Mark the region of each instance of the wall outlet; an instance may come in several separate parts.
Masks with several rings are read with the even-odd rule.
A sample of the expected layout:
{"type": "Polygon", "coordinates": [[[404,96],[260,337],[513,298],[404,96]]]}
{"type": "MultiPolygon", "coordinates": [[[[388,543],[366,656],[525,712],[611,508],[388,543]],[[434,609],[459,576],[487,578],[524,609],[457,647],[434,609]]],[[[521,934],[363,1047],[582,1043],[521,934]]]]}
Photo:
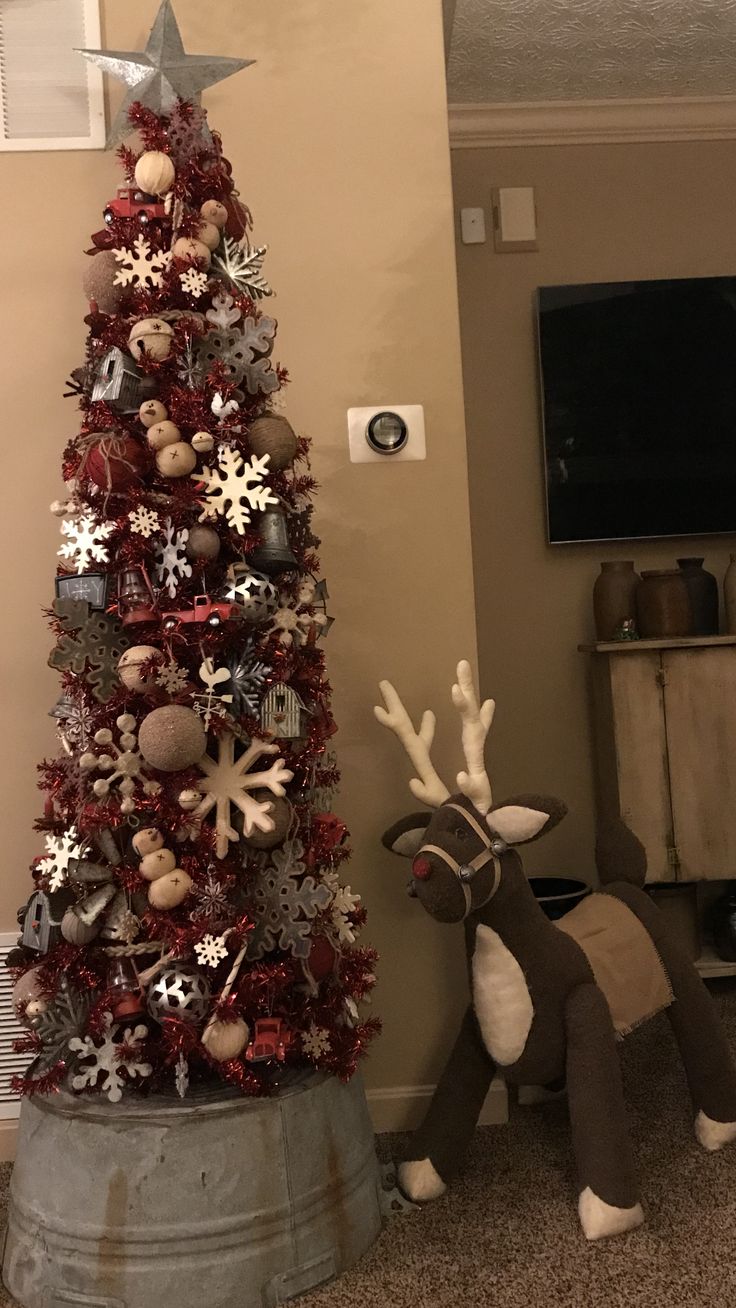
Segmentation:
{"type": "Polygon", "coordinates": [[[348,409],[348,428],[350,461],[356,463],[386,463],[404,461],[417,461],[426,459],[426,443],[423,405],[397,405],[385,404],[366,407],[357,407],[348,409]]]}

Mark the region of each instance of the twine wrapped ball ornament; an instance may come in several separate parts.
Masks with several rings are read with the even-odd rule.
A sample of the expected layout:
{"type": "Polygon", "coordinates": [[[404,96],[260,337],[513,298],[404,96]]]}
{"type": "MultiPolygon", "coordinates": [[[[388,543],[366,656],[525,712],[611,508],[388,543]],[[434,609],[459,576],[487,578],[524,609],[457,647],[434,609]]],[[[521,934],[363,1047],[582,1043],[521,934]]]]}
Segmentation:
{"type": "Polygon", "coordinates": [[[149,1013],[156,1021],[161,1022],[168,1018],[174,1018],[196,1025],[206,1018],[210,1003],[210,989],[204,974],[195,966],[183,963],[175,963],[164,968],[150,985],[147,992],[147,1005],[149,1013]]]}
{"type": "Polygon", "coordinates": [[[194,524],[189,530],[189,534],[185,549],[185,553],[189,559],[211,561],[217,558],[220,552],[221,544],[219,535],[213,528],[205,524],[194,524]]]}
{"type": "Polygon", "coordinates": [[[159,151],[146,151],[139,158],[135,166],[134,174],[136,185],[143,191],[152,196],[163,195],[171,189],[175,178],[175,171],[174,166],[169,156],[159,151]]]}
{"type": "Polygon", "coordinates": [[[235,1058],[240,1054],[247,1044],[250,1038],[250,1029],[247,1023],[240,1017],[233,1021],[216,1021],[207,1027],[203,1034],[201,1042],[209,1054],[215,1061],[222,1062],[235,1058]]]}
{"type": "Polygon", "coordinates": [[[200,718],[194,711],[184,705],[169,704],[153,710],[141,722],[138,736],[139,750],[145,761],[154,768],[167,773],[181,771],[197,763],[205,753],[207,741],[206,734],[200,718]]]}
{"type": "Polygon", "coordinates": [[[225,206],[219,201],[215,199],[211,199],[205,201],[200,208],[200,216],[208,223],[213,225],[222,232],[228,220],[228,212],[225,206]]]}
{"type": "Polygon", "coordinates": [[[143,402],[139,409],[139,418],[143,426],[147,429],[149,429],[167,419],[169,413],[163,403],[156,399],[151,399],[143,402]]]}
{"type": "Polygon", "coordinates": [[[160,318],[151,317],[140,320],[133,325],[128,338],[128,344],[130,351],[134,358],[139,359],[147,358],[160,361],[168,357],[171,351],[173,336],[173,330],[169,323],[160,318]]]}
{"type": "Polygon", "coordinates": [[[146,436],[147,443],[152,450],[158,451],[181,440],[181,431],[173,422],[167,419],[163,419],[149,427],[146,436]]]}
{"type": "Polygon", "coordinates": [[[84,438],[87,448],[80,466],[80,472],[87,477],[100,489],[106,492],[121,491],[141,480],[148,462],[144,448],[130,435],[116,432],[98,432],[89,434],[84,438]]]}
{"type": "Polygon", "coordinates": [[[248,433],[248,439],[252,452],[258,457],[269,456],[269,471],[280,471],[291,465],[297,452],[298,444],[296,435],[287,419],[279,415],[265,415],[255,420],[248,433]]]}
{"type": "Polygon", "coordinates": [[[172,253],[176,258],[193,260],[206,270],[210,267],[211,259],[211,252],[207,245],[200,240],[186,237],[179,237],[172,246],[172,253]]]}
{"type": "Polygon", "coordinates": [[[156,466],[161,475],[172,478],[178,478],[188,476],[196,466],[197,457],[195,452],[189,444],[183,441],[178,441],[174,443],[165,445],[156,455],[156,466]]]}
{"type": "Polygon", "coordinates": [[[73,907],[69,907],[64,914],[61,923],[61,933],[64,940],[75,946],[82,946],[88,944],[99,935],[102,923],[98,921],[86,922],[79,916],[73,907]]]}
{"type": "Polygon", "coordinates": [[[154,688],[156,680],[156,668],[150,664],[152,660],[163,661],[163,655],[160,649],[147,645],[131,646],[125,650],[118,663],[118,674],[121,682],[128,689],[136,693],[144,693],[154,688]],[[146,664],[150,665],[149,670],[146,674],[141,671],[146,664]]]}
{"type": "Polygon", "coordinates": [[[100,252],[89,259],[85,268],[82,281],[83,290],[87,300],[95,302],[101,313],[112,315],[117,313],[125,293],[125,288],[114,281],[116,275],[119,270],[119,265],[112,249],[100,252]]]}

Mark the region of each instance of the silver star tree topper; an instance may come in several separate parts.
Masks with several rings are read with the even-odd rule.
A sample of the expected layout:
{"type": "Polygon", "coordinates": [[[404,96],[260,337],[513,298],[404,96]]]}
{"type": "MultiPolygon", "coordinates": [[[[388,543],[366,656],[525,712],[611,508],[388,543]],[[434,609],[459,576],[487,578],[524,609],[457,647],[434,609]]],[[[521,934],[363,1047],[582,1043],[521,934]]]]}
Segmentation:
{"type": "Polygon", "coordinates": [[[199,103],[200,92],[255,62],[251,60],[205,55],[189,55],[184,50],[176,18],[169,0],[162,0],[144,52],[81,50],[77,51],[102,70],[124,81],[129,88],[107,138],[107,149],[120,143],[132,130],[127,119],[132,103],[139,102],[157,114],[169,114],[179,99],[199,103]]]}

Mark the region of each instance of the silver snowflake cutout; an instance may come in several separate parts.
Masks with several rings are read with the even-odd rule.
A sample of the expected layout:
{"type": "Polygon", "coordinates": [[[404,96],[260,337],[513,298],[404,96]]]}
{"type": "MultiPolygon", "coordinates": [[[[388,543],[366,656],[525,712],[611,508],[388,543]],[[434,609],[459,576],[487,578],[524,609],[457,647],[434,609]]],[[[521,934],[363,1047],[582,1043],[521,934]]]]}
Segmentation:
{"type": "Polygon", "coordinates": [[[233,297],[223,290],[212,298],[212,306],[205,314],[206,320],[224,332],[233,326],[241,317],[241,310],[234,302],[233,297]]]}
{"type": "Polygon", "coordinates": [[[217,879],[211,869],[201,887],[195,883],[192,889],[192,893],[198,904],[190,913],[190,919],[193,923],[207,922],[213,925],[223,923],[231,919],[233,915],[233,909],[229,903],[224,885],[217,879]]]}
{"type": "Polygon", "coordinates": [[[87,1062],[72,1078],[71,1085],[76,1090],[91,1088],[102,1090],[111,1102],[119,1102],[129,1079],[149,1077],[153,1071],[151,1065],[135,1057],[148,1033],[146,1026],[138,1025],[132,1029],[126,1028],[120,1037],[113,1036],[113,1017],[111,1013],[106,1015],[101,1043],[96,1043],[91,1036],[76,1037],[69,1041],[69,1050],[78,1054],[80,1063],[87,1062]]]}
{"type": "Polygon", "coordinates": [[[239,245],[234,239],[224,236],[221,246],[213,258],[213,265],[231,284],[254,300],[274,294],[263,274],[262,267],[267,247],[252,247],[248,244],[239,245]]]}
{"type": "Polygon", "coordinates": [[[204,482],[207,498],[203,505],[203,510],[199,522],[216,519],[218,514],[224,516],[229,526],[240,534],[244,533],[246,527],[251,521],[251,511],[262,511],[270,505],[276,505],[280,502],[267,486],[262,485],[263,479],[267,475],[270,458],[268,454],[259,457],[253,456],[246,462],[239,451],[226,446],[218,451],[218,466],[214,469],[207,467],[191,475],[195,481],[204,482]]]}
{"type": "Polygon", "coordinates": [[[267,680],[270,670],[267,664],[261,660],[255,648],[254,642],[250,637],[238,652],[232,656],[227,665],[230,676],[234,708],[241,715],[256,715],[259,705],[262,692],[267,680]]]}
{"type": "Polygon", "coordinates": [[[114,530],[114,522],[98,522],[90,515],[86,514],[74,520],[63,520],[61,524],[61,533],[69,538],[58,550],[59,557],[73,560],[78,574],[87,571],[92,562],[108,562],[108,549],[103,543],[114,530]]]}
{"type": "Polygon", "coordinates": [[[71,862],[81,858],[85,847],[84,843],[80,838],[75,826],[71,827],[59,837],[51,835],[44,837],[47,854],[38,865],[41,874],[49,877],[49,890],[58,891],[67,879],[71,862]]]}
{"type": "Polygon", "coordinates": [[[290,952],[297,958],[307,958],[310,950],[310,936],[312,920],[328,908],[332,899],[332,890],[307,873],[303,860],[304,850],[300,842],[294,841],[291,846],[271,852],[271,866],[261,873],[253,890],[250,909],[255,919],[254,931],[249,939],[247,957],[252,960],[260,959],[268,951],[278,948],[290,952]]]}
{"type": "Polygon", "coordinates": [[[185,552],[189,534],[186,528],[174,529],[171,518],[166,518],[164,525],[164,536],[159,546],[156,558],[156,572],[159,583],[164,586],[171,600],[175,598],[180,580],[191,577],[192,569],[185,552]]]}

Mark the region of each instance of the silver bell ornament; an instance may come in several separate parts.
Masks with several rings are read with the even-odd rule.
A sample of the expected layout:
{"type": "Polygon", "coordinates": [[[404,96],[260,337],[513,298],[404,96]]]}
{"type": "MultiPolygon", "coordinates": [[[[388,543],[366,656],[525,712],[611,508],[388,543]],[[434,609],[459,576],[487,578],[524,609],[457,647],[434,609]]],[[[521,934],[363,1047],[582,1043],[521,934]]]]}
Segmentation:
{"type": "Polygon", "coordinates": [[[150,1015],[159,1023],[170,1017],[194,1025],[203,1021],[210,1008],[210,987],[204,975],[195,965],[176,963],[163,968],[147,990],[147,1005],[150,1015]]]}
{"type": "Polygon", "coordinates": [[[261,542],[249,556],[249,561],[255,569],[269,575],[298,570],[298,562],[290,548],[285,514],[282,508],[266,509],[261,515],[258,524],[261,538],[261,542]]]}

